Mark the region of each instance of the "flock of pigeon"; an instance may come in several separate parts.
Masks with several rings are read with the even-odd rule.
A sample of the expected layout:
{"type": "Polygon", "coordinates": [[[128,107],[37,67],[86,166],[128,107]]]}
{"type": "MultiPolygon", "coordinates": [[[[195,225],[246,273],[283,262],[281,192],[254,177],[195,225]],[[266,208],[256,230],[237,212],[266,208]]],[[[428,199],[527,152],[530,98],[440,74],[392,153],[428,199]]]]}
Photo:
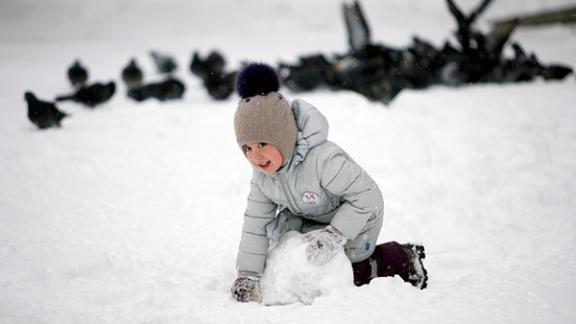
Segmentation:
{"type": "Polygon", "coordinates": [[[506,57],[504,53],[505,47],[518,24],[518,20],[512,20],[506,24],[495,25],[488,33],[484,33],[473,26],[476,21],[494,0],[483,0],[467,15],[456,4],[454,0],[446,0],[447,8],[456,21],[457,27],[454,33],[457,44],[453,45],[448,41],[438,49],[430,43],[418,37],[413,37],[412,44],[405,48],[395,48],[382,44],[373,43],[370,39],[370,29],[360,4],[356,1],[352,4],[342,6],[348,34],[349,52],[328,57],[322,54],[302,56],[296,64],[281,63],[279,69],[283,84],[293,91],[310,91],[320,88],[335,90],[350,90],[358,93],[370,100],[388,104],[404,89],[423,89],[433,85],[458,86],[479,83],[503,83],[526,82],[538,79],[551,80],[561,80],[574,72],[572,68],[562,64],[542,64],[534,53],[527,53],[518,42],[512,42],[511,47],[514,57],[506,57]]]}
{"type": "MultiPolygon", "coordinates": [[[[296,64],[279,63],[277,69],[281,83],[293,92],[312,91],[321,88],[336,90],[350,90],[358,93],[370,100],[388,104],[404,89],[423,89],[436,84],[455,86],[478,83],[528,82],[540,77],[545,80],[561,80],[573,73],[573,68],[560,64],[543,65],[533,53],[527,54],[520,44],[513,42],[511,47],[515,57],[505,57],[503,53],[506,44],[517,25],[515,21],[496,27],[488,33],[483,33],[474,27],[474,23],[493,0],[484,0],[469,14],[463,13],[453,0],[446,0],[448,9],[457,22],[455,37],[458,43],[455,47],[448,40],[441,49],[420,38],[414,37],[411,45],[406,48],[396,48],[371,42],[369,26],[358,1],[343,5],[343,12],[348,34],[349,51],[344,54],[337,54],[330,57],[320,54],[302,56],[296,64]]],[[[127,97],[139,102],[152,98],[162,101],[182,98],[186,89],[184,83],[172,74],[179,68],[176,60],[168,55],[153,51],[149,52],[158,72],[165,76],[163,81],[145,84],[142,70],[133,58],[121,71],[121,77],[127,89],[127,97]]],[[[225,100],[233,93],[237,71],[226,71],[226,60],[222,54],[215,50],[203,57],[196,51],[192,57],[189,69],[192,74],[200,78],[210,97],[216,100],[225,100]]],[[[70,100],[92,108],[109,100],[116,92],[115,82],[88,84],[88,71],[78,60],[68,70],[68,77],[75,90],[70,94],[56,97],[54,101],[70,100]]],[[[41,101],[29,90],[25,95],[28,106],[28,118],[39,128],[59,127],[61,120],[68,115],[58,109],[54,102],[41,101]]]]}
{"type": "MultiPolygon", "coordinates": [[[[24,98],[28,106],[28,119],[40,129],[55,127],[60,127],[62,120],[69,115],[58,109],[55,102],[71,101],[93,108],[106,102],[112,98],[116,92],[116,83],[112,81],[105,83],[100,82],[88,83],[89,75],[88,69],[77,59],[67,70],[67,76],[74,90],[69,94],[57,96],[53,102],[40,100],[30,91],[25,92],[24,98]]],[[[126,95],[137,102],[141,102],[151,98],[161,101],[173,100],[182,98],[186,89],[184,82],[173,75],[178,68],[177,61],[171,56],[151,50],[150,55],[158,72],[163,76],[163,81],[144,83],[144,74],[135,59],[131,59],[121,71],[121,78],[127,89],[126,95]]],[[[222,54],[215,50],[209,53],[206,57],[202,57],[198,52],[194,53],[189,67],[192,74],[200,78],[206,88],[209,95],[216,100],[225,100],[233,93],[236,72],[226,72],[226,61],[222,54]]]]}

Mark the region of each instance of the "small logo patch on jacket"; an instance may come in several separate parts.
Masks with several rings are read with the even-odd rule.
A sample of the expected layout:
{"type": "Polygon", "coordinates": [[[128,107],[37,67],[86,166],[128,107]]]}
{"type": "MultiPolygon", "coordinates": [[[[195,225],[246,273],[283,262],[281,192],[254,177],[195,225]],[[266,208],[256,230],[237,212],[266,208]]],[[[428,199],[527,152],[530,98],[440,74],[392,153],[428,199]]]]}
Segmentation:
{"type": "Polygon", "coordinates": [[[318,203],[320,198],[319,198],[318,194],[317,194],[313,192],[304,192],[303,196],[302,197],[303,202],[308,204],[312,204],[314,205],[318,203]]]}

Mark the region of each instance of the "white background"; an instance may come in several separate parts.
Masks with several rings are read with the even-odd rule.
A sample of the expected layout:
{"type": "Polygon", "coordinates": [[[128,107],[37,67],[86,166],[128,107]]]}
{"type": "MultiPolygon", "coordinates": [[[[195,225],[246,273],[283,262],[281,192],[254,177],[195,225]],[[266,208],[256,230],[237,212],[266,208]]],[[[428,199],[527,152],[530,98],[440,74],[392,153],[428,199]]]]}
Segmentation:
{"type": "MultiPolygon", "coordinates": [[[[317,106],[331,123],[330,138],[349,152],[379,184],[385,198],[385,222],[379,241],[421,242],[426,245],[429,288],[420,292],[396,278],[379,279],[362,288],[346,287],[319,298],[310,307],[298,303],[278,308],[236,303],[230,298],[229,287],[235,276],[234,261],[251,170],[236,146],[231,123],[237,97],[219,103],[210,100],[199,81],[187,70],[192,51],[218,49],[225,54],[233,70],[244,60],[295,62],[298,55],[317,53],[343,53],[347,48],[340,1],[233,1],[127,0],[123,1],[5,0],[0,3],[0,319],[0,323],[524,323],[568,323],[576,321],[576,263],[573,250],[576,242],[576,85],[573,75],[562,82],[472,86],[459,88],[435,87],[422,91],[403,91],[390,107],[368,102],[355,93],[322,91],[298,95],[283,90],[290,99],[297,96],[317,106]],[[159,80],[147,52],[152,48],[175,55],[180,63],[179,75],[189,88],[183,100],[165,104],[153,100],[138,104],[126,98],[120,81],[117,95],[108,103],[92,111],[71,102],[58,105],[71,115],[60,129],[37,131],[27,119],[23,93],[29,89],[45,100],[70,90],[64,71],[78,57],[90,69],[91,81],[119,80],[120,69],[134,56],[145,69],[147,81],[159,80]]],[[[442,0],[362,1],[375,41],[405,47],[415,33],[440,47],[456,27],[442,0]]],[[[561,62],[576,67],[576,29],[566,26],[518,29],[512,37],[545,63],[561,62]]],[[[567,5],[575,5],[575,1],[496,0],[477,24],[486,32],[492,19],[567,5]]],[[[466,11],[480,1],[458,1],[466,11]]]]}

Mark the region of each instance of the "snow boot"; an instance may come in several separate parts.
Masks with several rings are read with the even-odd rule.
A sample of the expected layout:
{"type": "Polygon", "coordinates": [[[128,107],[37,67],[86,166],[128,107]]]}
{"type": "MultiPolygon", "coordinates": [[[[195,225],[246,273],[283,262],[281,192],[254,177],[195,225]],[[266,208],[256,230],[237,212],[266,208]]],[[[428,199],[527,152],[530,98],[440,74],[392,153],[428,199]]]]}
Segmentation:
{"type": "Polygon", "coordinates": [[[414,286],[420,289],[425,289],[427,286],[427,282],[428,278],[427,271],[424,267],[422,261],[425,257],[424,245],[403,244],[402,246],[406,252],[409,256],[410,260],[408,272],[408,280],[405,280],[414,286]]]}
{"type": "Polygon", "coordinates": [[[428,279],[427,272],[422,263],[422,260],[425,256],[424,247],[420,245],[408,244],[403,245],[396,242],[388,242],[376,246],[373,254],[367,260],[352,264],[355,285],[360,286],[367,284],[375,277],[388,277],[396,275],[400,276],[403,280],[420,289],[426,288],[428,279]]]}

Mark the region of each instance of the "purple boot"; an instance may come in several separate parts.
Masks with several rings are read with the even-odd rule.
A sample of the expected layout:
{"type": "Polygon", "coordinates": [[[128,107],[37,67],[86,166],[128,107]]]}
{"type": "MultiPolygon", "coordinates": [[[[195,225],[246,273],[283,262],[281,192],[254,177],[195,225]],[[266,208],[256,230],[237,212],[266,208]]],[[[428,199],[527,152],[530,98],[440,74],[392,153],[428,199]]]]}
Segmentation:
{"type": "Polygon", "coordinates": [[[427,272],[421,260],[425,258],[424,247],[420,245],[408,244],[402,245],[396,242],[388,242],[376,246],[372,255],[367,260],[352,264],[354,275],[354,282],[358,287],[369,283],[374,277],[385,277],[398,275],[405,281],[420,289],[426,288],[428,279],[427,272]]]}

